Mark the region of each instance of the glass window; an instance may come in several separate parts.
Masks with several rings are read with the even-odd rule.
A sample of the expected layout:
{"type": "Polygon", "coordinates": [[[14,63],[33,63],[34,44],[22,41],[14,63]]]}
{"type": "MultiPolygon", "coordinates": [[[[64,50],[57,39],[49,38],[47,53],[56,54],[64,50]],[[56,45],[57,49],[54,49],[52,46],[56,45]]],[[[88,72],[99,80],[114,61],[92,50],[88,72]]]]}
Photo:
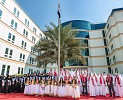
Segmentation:
{"type": "Polygon", "coordinates": [[[26,47],[27,43],[25,41],[24,49],[26,49],[26,47]]]}
{"type": "Polygon", "coordinates": [[[20,67],[18,67],[18,74],[20,74],[20,67]]]}
{"type": "Polygon", "coordinates": [[[34,52],[34,48],[35,47],[31,46],[31,52],[34,53],[35,51],[34,52]]]}
{"type": "Polygon", "coordinates": [[[20,53],[20,62],[22,58],[22,53],[20,53]]]}
{"type": "Polygon", "coordinates": [[[111,38],[111,33],[109,36],[109,41],[111,38]]]}
{"type": "Polygon", "coordinates": [[[5,69],[6,65],[4,65],[2,66],[1,75],[4,75],[5,71],[5,69]]]}
{"type": "Polygon", "coordinates": [[[26,31],[26,38],[28,35],[28,31],[26,31]]]}
{"type": "Polygon", "coordinates": [[[23,68],[21,68],[21,74],[23,74],[23,68]]]}
{"type": "Polygon", "coordinates": [[[25,55],[23,55],[23,62],[25,59],[25,55]]]}
{"type": "Polygon", "coordinates": [[[115,73],[118,73],[118,69],[116,67],[115,69],[115,73]]]}
{"type": "Polygon", "coordinates": [[[33,69],[31,69],[31,74],[33,74],[33,69]]]}
{"type": "Polygon", "coordinates": [[[32,57],[30,57],[30,65],[32,62],[32,57]]]}
{"type": "Polygon", "coordinates": [[[26,32],[26,31],[24,28],[23,33],[24,36],[26,32]]]}
{"type": "Polygon", "coordinates": [[[21,46],[23,49],[24,42],[23,40],[21,46]]]}
{"type": "Polygon", "coordinates": [[[6,0],[2,0],[1,3],[4,4],[5,4],[6,0]]]}
{"type": "Polygon", "coordinates": [[[17,22],[15,22],[15,26],[14,28],[16,31],[17,28],[17,24],[18,26],[17,22]]]}
{"type": "Polygon", "coordinates": [[[20,13],[20,12],[18,10],[17,15],[18,18],[20,13]]]}
{"type": "Polygon", "coordinates": [[[9,58],[13,58],[12,57],[13,50],[10,50],[9,58]]]}
{"type": "Polygon", "coordinates": [[[8,64],[7,68],[6,75],[9,75],[10,70],[10,66],[8,64]]]}
{"type": "Polygon", "coordinates": [[[14,43],[15,39],[15,38],[14,34],[12,38],[12,43],[14,43]]]}
{"type": "Polygon", "coordinates": [[[2,16],[2,11],[0,9],[0,20],[2,16]]]}
{"type": "Polygon", "coordinates": [[[28,27],[29,25],[29,20],[27,25],[28,27]]]}
{"type": "Polygon", "coordinates": [[[25,17],[25,25],[27,23],[27,19],[25,17]]]}
{"type": "Polygon", "coordinates": [[[116,62],[116,58],[114,54],[113,59],[113,61],[116,62]]]}
{"type": "Polygon", "coordinates": [[[76,35],[76,37],[85,38],[89,38],[89,32],[83,31],[78,31],[76,35]]]}
{"type": "Polygon", "coordinates": [[[31,73],[31,69],[29,69],[29,75],[31,73]]]}
{"type": "Polygon", "coordinates": [[[14,7],[14,12],[12,13],[16,14],[17,9],[14,7]]]}
{"type": "Polygon", "coordinates": [[[6,48],[5,53],[5,57],[7,57],[8,56],[9,48],[6,48]]]}
{"type": "Polygon", "coordinates": [[[12,18],[11,22],[11,26],[12,28],[14,24],[14,20],[12,18]]]}
{"type": "Polygon", "coordinates": [[[8,41],[12,40],[11,39],[12,34],[10,32],[8,35],[8,41]]]}
{"type": "Polygon", "coordinates": [[[34,62],[34,58],[32,58],[32,65],[34,62]]]}
{"type": "Polygon", "coordinates": [[[111,46],[111,50],[115,49],[113,47],[113,43],[111,46]]]}
{"type": "Polygon", "coordinates": [[[42,38],[42,34],[40,33],[39,32],[39,37],[42,38]]]}

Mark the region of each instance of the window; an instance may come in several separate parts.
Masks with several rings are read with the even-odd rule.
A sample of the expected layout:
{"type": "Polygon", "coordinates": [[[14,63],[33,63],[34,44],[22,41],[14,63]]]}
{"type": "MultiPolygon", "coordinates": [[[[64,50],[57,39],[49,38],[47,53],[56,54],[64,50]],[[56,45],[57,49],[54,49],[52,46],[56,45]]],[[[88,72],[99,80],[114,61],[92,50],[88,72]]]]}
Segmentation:
{"type": "Polygon", "coordinates": [[[25,41],[24,49],[26,49],[26,47],[27,43],[25,41]]]}
{"type": "Polygon", "coordinates": [[[33,69],[31,69],[31,74],[33,74],[33,69]]]}
{"type": "Polygon", "coordinates": [[[111,33],[109,36],[109,41],[111,38],[111,33]]]}
{"type": "Polygon", "coordinates": [[[18,67],[18,74],[20,74],[20,67],[18,67]]]}
{"type": "Polygon", "coordinates": [[[0,9],[0,20],[2,16],[2,11],[0,9]]]}
{"type": "Polygon", "coordinates": [[[5,55],[3,56],[7,57],[8,56],[9,48],[6,48],[5,53],[5,55]]]}
{"type": "Polygon", "coordinates": [[[12,38],[12,43],[14,43],[15,39],[15,38],[14,34],[12,38]]]}
{"type": "Polygon", "coordinates": [[[25,55],[23,53],[23,62],[25,59],[25,55]]]}
{"type": "Polygon", "coordinates": [[[109,23],[107,26],[107,30],[109,27],[109,23]]]}
{"type": "Polygon", "coordinates": [[[116,58],[114,54],[113,59],[113,61],[116,62],[116,58]]]}
{"type": "Polygon", "coordinates": [[[111,71],[111,74],[113,74],[113,68],[111,71]]]}
{"type": "Polygon", "coordinates": [[[21,68],[21,74],[23,74],[23,68],[21,68]]]}
{"type": "Polygon", "coordinates": [[[37,30],[34,26],[33,28],[33,32],[36,33],[37,30]]]}
{"type": "Polygon", "coordinates": [[[4,65],[2,66],[1,75],[4,75],[5,71],[5,69],[6,65],[4,65]]]}
{"type": "Polygon", "coordinates": [[[25,54],[20,53],[20,58],[19,59],[20,61],[24,61],[25,59],[25,54]]]}
{"type": "Polygon", "coordinates": [[[34,53],[35,53],[34,47],[32,45],[31,47],[31,52],[34,53]]]}
{"type": "Polygon", "coordinates": [[[21,12],[17,11],[17,17],[19,17],[20,13],[21,12]]]}
{"type": "Polygon", "coordinates": [[[14,28],[16,31],[17,29],[18,23],[16,22],[12,19],[11,21],[11,25],[10,26],[14,28]]]}
{"type": "Polygon", "coordinates": [[[12,58],[13,49],[12,51],[10,48],[9,58],[12,58]]]}
{"type": "Polygon", "coordinates": [[[8,41],[12,40],[11,39],[11,35],[13,34],[9,33],[8,36],[8,41]]]}
{"type": "Polygon", "coordinates": [[[34,58],[30,57],[30,64],[34,64],[34,58]]]}
{"type": "Polygon", "coordinates": [[[111,46],[111,50],[114,50],[113,43],[111,46]]]}
{"type": "Polygon", "coordinates": [[[27,32],[24,28],[23,33],[23,34],[26,38],[28,35],[28,30],[27,32]]]}
{"type": "Polygon", "coordinates": [[[9,48],[6,48],[5,53],[5,55],[3,56],[7,57],[12,58],[13,50],[10,49],[9,51],[9,48]],[[9,54],[9,55],[8,56],[8,54],[9,54]]]}
{"type": "Polygon", "coordinates": [[[10,70],[10,66],[8,64],[7,68],[6,75],[9,75],[10,70]]]}
{"type": "Polygon", "coordinates": [[[19,58],[20,62],[22,58],[22,53],[20,53],[20,60],[19,58]]]}
{"type": "Polygon", "coordinates": [[[40,33],[39,32],[39,37],[42,38],[42,34],[40,33]]]}
{"type": "Polygon", "coordinates": [[[29,75],[31,73],[31,69],[29,69],[29,75]]]}
{"type": "Polygon", "coordinates": [[[110,57],[110,66],[112,64],[111,59],[110,57]]]}
{"type": "Polygon", "coordinates": [[[16,17],[19,17],[20,12],[14,7],[14,11],[13,12],[16,17]]]}
{"type": "Polygon", "coordinates": [[[29,27],[29,22],[25,17],[25,25],[29,27]]]}
{"type": "Polygon", "coordinates": [[[115,69],[115,73],[118,73],[118,69],[116,67],[115,69]]]}
{"type": "Polygon", "coordinates": [[[29,69],[29,74],[33,74],[33,69],[29,69]]]}
{"type": "Polygon", "coordinates": [[[14,20],[12,18],[11,23],[11,27],[15,26],[14,25],[14,20]]]}
{"type": "Polygon", "coordinates": [[[41,55],[41,51],[38,51],[38,55],[41,55]]]}
{"type": "Polygon", "coordinates": [[[15,26],[14,28],[16,31],[17,28],[17,24],[18,26],[17,22],[15,22],[15,26]]]}
{"type": "Polygon", "coordinates": [[[36,41],[36,39],[33,35],[32,37],[32,42],[35,43],[36,41]]]}
{"type": "Polygon", "coordinates": [[[27,43],[23,41],[22,42],[21,46],[23,49],[27,49],[26,48],[27,43]]]}
{"type": "Polygon", "coordinates": [[[8,41],[11,41],[13,44],[15,41],[15,36],[10,33],[8,35],[8,41]]]}
{"type": "Polygon", "coordinates": [[[13,13],[16,14],[17,9],[14,7],[14,9],[13,13]]]}
{"type": "Polygon", "coordinates": [[[4,5],[6,1],[7,0],[3,0],[0,2],[4,5]]]}

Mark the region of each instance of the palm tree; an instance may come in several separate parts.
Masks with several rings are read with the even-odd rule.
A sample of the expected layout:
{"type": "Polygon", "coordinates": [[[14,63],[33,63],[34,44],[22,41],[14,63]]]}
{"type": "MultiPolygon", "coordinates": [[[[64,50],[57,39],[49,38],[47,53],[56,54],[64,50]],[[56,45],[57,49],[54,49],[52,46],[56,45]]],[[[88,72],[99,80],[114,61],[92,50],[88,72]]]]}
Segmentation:
{"type": "MultiPolygon", "coordinates": [[[[67,61],[72,61],[72,60],[76,61],[80,61],[84,64],[85,64],[85,60],[83,56],[81,55],[80,50],[80,49],[82,46],[79,40],[77,39],[75,39],[75,37],[77,33],[77,31],[72,31],[71,24],[69,24],[65,26],[60,25],[60,33],[61,31],[60,40],[60,56],[61,54],[60,59],[61,67],[63,67],[63,64],[67,61]]],[[[44,66],[45,68],[47,64],[52,63],[50,64],[57,63],[58,63],[58,28],[55,24],[51,23],[49,24],[52,26],[46,26],[47,31],[44,32],[45,36],[45,38],[41,38],[37,44],[35,46],[36,51],[40,52],[41,50],[41,54],[37,56],[37,60],[38,62],[42,62],[44,63],[40,63],[39,66],[43,65],[45,62],[45,66],[44,66]]]]}

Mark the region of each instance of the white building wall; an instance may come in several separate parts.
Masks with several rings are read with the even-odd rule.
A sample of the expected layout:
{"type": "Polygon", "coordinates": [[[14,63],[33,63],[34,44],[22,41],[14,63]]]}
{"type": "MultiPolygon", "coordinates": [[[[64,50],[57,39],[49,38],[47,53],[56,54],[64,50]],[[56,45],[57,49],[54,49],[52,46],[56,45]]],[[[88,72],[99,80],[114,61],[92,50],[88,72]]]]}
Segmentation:
{"type": "MultiPolygon", "coordinates": [[[[41,37],[41,34],[43,38],[44,36],[44,35],[42,31],[29,17],[15,1],[16,0],[6,0],[5,5],[1,4],[1,0],[0,1],[0,10],[2,10],[2,16],[0,20],[0,48],[3,48],[0,51],[0,75],[2,71],[2,66],[5,65],[7,66],[8,65],[10,66],[10,70],[9,74],[11,75],[19,73],[18,72],[18,67],[24,68],[23,71],[24,73],[28,73],[29,71],[29,69],[33,69],[33,71],[41,70],[40,71],[41,73],[42,69],[43,68],[40,68],[36,67],[37,63],[35,60],[33,64],[30,64],[30,57],[36,58],[36,54],[38,53],[31,53],[31,46],[34,46],[38,41],[41,37]],[[5,52],[6,48],[13,50],[12,57],[13,58],[5,57],[5,52]],[[8,41],[8,34],[10,33],[15,36],[15,40],[13,44],[11,41],[8,41]],[[14,22],[17,22],[17,30],[11,27],[11,21],[13,18],[14,22]],[[20,58],[20,53],[21,53],[25,55],[25,59],[24,62],[19,60],[20,58]],[[15,6],[16,10],[20,12],[19,17],[15,17],[17,16],[12,12],[14,12],[14,8],[15,6]],[[22,45],[22,40],[27,43],[26,48],[27,49],[24,49],[20,46],[22,45]],[[27,32],[28,30],[28,35],[26,38],[23,34],[24,28],[27,32]],[[25,25],[25,17],[29,22],[29,26],[25,25]],[[32,40],[32,36],[34,36],[36,39],[35,44],[32,40]],[[33,27],[37,28],[36,29],[36,33],[33,32],[33,27]],[[4,60],[6,61],[3,61],[4,60]]],[[[6,75],[6,70],[8,69],[5,69],[5,71],[4,75],[6,75]]],[[[21,69],[20,70],[21,72],[21,69]]]]}

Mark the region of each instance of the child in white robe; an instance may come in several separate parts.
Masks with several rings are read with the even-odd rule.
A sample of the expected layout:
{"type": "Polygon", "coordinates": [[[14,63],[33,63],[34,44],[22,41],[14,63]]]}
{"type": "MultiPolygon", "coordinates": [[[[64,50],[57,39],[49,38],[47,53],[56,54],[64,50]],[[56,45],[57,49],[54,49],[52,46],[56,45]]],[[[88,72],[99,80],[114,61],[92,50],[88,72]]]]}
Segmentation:
{"type": "Polygon", "coordinates": [[[54,96],[57,96],[58,94],[58,81],[57,79],[54,83],[54,96]]]}
{"type": "Polygon", "coordinates": [[[70,91],[70,87],[68,79],[68,77],[65,82],[65,88],[64,86],[65,91],[64,89],[65,95],[65,97],[69,97],[70,91]]]}
{"type": "Polygon", "coordinates": [[[24,93],[25,95],[29,95],[29,78],[27,78],[25,86],[24,93]]]}
{"type": "Polygon", "coordinates": [[[54,94],[54,80],[52,79],[50,87],[50,95],[53,96],[54,94]]]}
{"type": "Polygon", "coordinates": [[[50,94],[50,80],[49,78],[46,85],[45,83],[45,94],[48,95],[50,94]]]}
{"type": "Polygon", "coordinates": [[[38,95],[39,93],[39,81],[37,77],[35,85],[35,95],[38,95]]]}
{"type": "Polygon", "coordinates": [[[31,80],[30,89],[30,95],[34,95],[35,93],[35,83],[34,79],[31,80]]]}
{"type": "Polygon", "coordinates": [[[63,78],[61,77],[59,82],[58,91],[58,96],[60,97],[64,97],[64,87],[63,78]]]}
{"type": "Polygon", "coordinates": [[[73,85],[72,89],[73,87],[73,93],[72,98],[76,99],[80,98],[80,90],[78,84],[77,86],[77,82],[74,78],[73,82],[72,87],[73,85]]]}
{"type": "Polygon", "coordinates": [[[44,80],[41,80],[40,87],[40,93],[38,93],[42,96],[44,96],[45,92],[45,84],[44,80]]]}

